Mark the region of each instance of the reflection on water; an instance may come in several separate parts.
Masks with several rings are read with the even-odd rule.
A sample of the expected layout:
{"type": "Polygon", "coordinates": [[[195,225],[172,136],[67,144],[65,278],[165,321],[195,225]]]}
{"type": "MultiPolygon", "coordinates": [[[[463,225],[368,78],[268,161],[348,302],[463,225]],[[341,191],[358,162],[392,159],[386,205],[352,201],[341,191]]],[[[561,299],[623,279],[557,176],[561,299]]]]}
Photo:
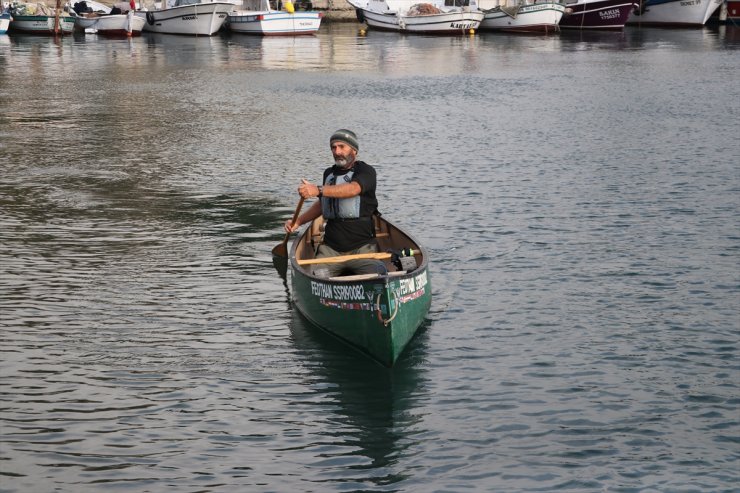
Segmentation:
{"type": "Polygon", "coordinates": [[[342,455],[342,460],[351,473],[316,481],[323,483],[347,483],[347,477],[356,476],[355,488],[360,488],[363,484],[379,486],[395,484],[407,478],[407,474],[399,472],[397,467],[408,449],[416,441],[410,436],[425,417],[424,402],[429,398],[423,362],[425,357],[422,332],[411,344],[410,349],[393,369],[387,369],[368,359],[360,358],[342,343],[313,326],[295,311],[291,323],[291,338],[299,352],[301,363],[312,375],[326,386],[326,397],[336,404],[331,419],[335,426],[328,437],[338,446],[347,448],[347,453],[342,455]]]}
{"type": "Polygon", "coordinates": [[[317,36],[296,38],[145,36],[115,41],[88,35],[61,38],[0,37],[0,296],[1,483],[3,491],[319,491],[729,491],[738,480],[737,262],[738,176],[733,147],[738,43],[731,26],[691,30],[636,29],[599,33],[569,31],[550,36],[482,35],[447,38],[367,32],[352,24],[327,24],[317,36]],[[434,299],[428,323],[392,370],[377,366],[304,321],[289,303],[288,285],[271,261],[271,249],[283,239],[282,223],[294,212],[300,178],[316,181],[330,161],[327,136],[345,125],[359,132],[362,158],[377,167],[381,213],[413,232],[431,253],[434,299]]]}

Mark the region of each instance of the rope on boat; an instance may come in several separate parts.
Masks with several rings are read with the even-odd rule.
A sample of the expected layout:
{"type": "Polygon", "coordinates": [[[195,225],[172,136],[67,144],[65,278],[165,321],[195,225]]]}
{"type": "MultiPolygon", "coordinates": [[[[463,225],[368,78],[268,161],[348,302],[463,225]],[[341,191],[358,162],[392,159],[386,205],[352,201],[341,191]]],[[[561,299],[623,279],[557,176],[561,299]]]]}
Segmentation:
{"type": "Polygon", "coordinates": [[[399,305],[397,297],[391,288],[389,291],[389,297],[388,302],[390,308],[391,300],[391,294],[396,298],[396,302],[394,305],[394,309],[393,313],[389,319],[385,320],[383,318],[381,309],[380,305],[380,301],[382,296],[382,292],[378,294],[375,305],[376,312],[379,320],[386,326],[396,317],[398,313],[399,305]]]}

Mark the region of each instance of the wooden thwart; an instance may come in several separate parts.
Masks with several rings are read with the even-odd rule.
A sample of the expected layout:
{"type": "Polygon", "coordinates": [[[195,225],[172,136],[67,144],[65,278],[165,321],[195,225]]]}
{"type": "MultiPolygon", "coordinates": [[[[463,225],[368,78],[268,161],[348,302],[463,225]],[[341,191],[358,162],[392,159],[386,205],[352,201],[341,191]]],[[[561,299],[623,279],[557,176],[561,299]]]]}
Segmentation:
{"type": "Polygon", "coordinates": [[[379,253],[376,253],[357,254],[309,259],[297,259],[296,262],[300,265],[308,265],[332,263],[340,263],[352,260],[367,259],[384,260],[392,258],[390,253],[377,252],[379,253]]]}

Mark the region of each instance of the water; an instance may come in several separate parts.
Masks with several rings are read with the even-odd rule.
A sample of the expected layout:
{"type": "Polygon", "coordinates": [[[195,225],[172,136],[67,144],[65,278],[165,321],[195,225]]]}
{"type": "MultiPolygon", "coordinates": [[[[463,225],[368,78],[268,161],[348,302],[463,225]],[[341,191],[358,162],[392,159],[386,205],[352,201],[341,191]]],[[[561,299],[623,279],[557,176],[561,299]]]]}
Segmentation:
{"type": "Polygon", "coordinates": [[[622,33],[564,33],[554,36],[483,35],[459,38],[406,37],[374,32],[363,36],[352,24],[325,26],[317,37],[293,39],[145,37],[134,39],[0,37],[0,324],[2,338],[0,439],[1,492],[195,491],[737,491],[740,419],[738,355],[740,183],[736,146],[740,95],[737,29],[732,27],[674,30],[628,28],[622,33]],[[287,286],[274,270],[270,254],[296,204],[299,178],[317,179],[329,160],[328,135],[341,126],[358,132],[363,159],[378,167],[381,211],[429,246],[434,299],[428,322],[393,370],[380,368],[309,326],[291,306],[287,286]]]}

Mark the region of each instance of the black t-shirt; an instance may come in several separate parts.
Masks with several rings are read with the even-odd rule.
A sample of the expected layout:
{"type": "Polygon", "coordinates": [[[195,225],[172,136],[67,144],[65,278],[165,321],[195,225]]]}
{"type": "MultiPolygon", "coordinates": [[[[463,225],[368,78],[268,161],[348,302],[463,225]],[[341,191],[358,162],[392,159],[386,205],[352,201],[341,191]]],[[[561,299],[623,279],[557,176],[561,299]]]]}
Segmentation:
{"type": "MultiPolygon", "coordinates": [[[[359,184],[361,188],[360,201],[360,219],[327,219],[326,224],[324,241],[329,246],[337,251],[344,252],[358,248],[373,241],[375,236],[372,220],[372,216],[377,209],[378,203],[375,193],[376,189],[376,172],[373,167],[361,161],[356,161],[351,169],[355,171],[351,181],[359,184]]],[[[327,177],[333,173],[336,177],[340,177],[349,171],[334,166],[324,171],[323,183],[326,184],[327,177]]],[[[322,198],[322,201],[335,199],[322,198]]],[[[340,179],[336,182],[341,184],[340,179]]]]}

